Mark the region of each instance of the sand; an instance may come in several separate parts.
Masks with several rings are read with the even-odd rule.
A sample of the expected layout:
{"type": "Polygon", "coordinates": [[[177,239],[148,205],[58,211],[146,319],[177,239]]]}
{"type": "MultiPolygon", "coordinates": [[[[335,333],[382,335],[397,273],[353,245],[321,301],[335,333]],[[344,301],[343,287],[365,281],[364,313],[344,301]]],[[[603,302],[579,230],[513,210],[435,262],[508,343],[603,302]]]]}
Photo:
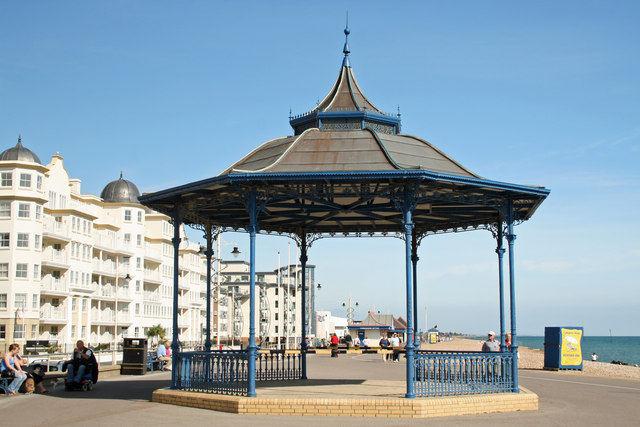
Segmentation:
{"type": "MultiPolygon", "coordinates": [[[[611,377],[640,380],[640,368],[633,366],[616,365],[608,363],[602,362],[583,361],[583,370],[559,370],[558,374],[569,375],[611,377]]],[[[440,342],[436,344],[423,344],[422,349],[427,350],[480,351],[482,346],[482,341],[462,338],[454,338],[450,341],[440,342]]],[[[519,347],[520,356],[518,363],[519,370],[543,370],[544,366],[544,351],[527,347],[519,347]]]]}

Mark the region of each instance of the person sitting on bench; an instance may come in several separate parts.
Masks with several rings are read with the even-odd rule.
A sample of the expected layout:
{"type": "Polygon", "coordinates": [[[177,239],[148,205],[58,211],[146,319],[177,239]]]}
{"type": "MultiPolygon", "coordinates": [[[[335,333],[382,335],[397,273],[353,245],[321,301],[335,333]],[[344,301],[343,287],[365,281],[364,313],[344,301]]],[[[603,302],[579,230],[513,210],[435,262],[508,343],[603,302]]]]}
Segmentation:
{"type": "Polygon", "coordinates": [[[15,395],[18,390],[27,377],[26,373],[21,368],[19,362],[17,362],[16,357],[20,350],[20,345],[15,343],[14,343],[9,346],[9,350],[4,355],[0,364],[0,370],[3,378],[7,378],[14,377],[8,388],[8,395],[11,396],[15,395]]]}
{"type": "Polygon", "coordinates": [[[95,356],[91,350],[85,346],[83,340],[77,340],[76,347],[74,350],[73,358],[65,362],[64,366],[67,370],[67,384],[70,386],[76,386],[81,384],[83,378],[87,372],[92,373],[92,369],[97,366],[97,362],[95,356]]]}

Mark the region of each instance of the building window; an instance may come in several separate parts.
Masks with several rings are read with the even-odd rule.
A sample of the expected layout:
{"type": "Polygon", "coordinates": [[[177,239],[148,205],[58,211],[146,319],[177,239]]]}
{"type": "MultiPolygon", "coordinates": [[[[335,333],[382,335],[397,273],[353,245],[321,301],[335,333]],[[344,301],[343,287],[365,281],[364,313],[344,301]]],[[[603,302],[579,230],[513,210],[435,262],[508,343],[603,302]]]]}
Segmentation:
{"type": "Polygon", "coordinates": [[[72,298],[72,312],[76,312],[77,310],[77,298],[72,298]]]}
{"type": "Polygon", "coordinates": [[[6,338],[6,326],[4,325],[0,325],[0,340],[5,340],[6,338]]]}
{"type": "Polygon", "coordinates": [[[136,242],[138,247],[142,246],[142,235],[140,234],[137,235],[137,240],[136,242]]]}
{"type": "Polygon", "coordinates": [[[16,266],[16,278],[27,278],[27,264],[25,263],[17,263],[16,266]]]}
{"type": "Polygon", "coordinates": [[[14,334],[13,338],[17,340],[21,339],[25,339],[25,325],[23,324],[17,324],[15,325],[14,326],[14,334]]]}
{"type": "Polygon", "coordinates": [[[22,248],[28,248],[29,246],[29,234],[27,233],[18,233],[17,238],[17,247],[22,248]]]}
{"type": "Polygon", "coordinates": [[[142,223],[142,211],[138,211],[137,214],[137,221],[138,223],[142,223]]]}
{"type": "Polygon", "coordinates": [[[32,323],[31,330],[31,338],[37,338],[37,325],[33,324],[32,323]]]}
{"type": "Polygon", "coordinates": [[[124,221],[130,222],[132,220],[131,211],[132,210],[126,209],[124,212],[124,221]]]}
{"type": "Polygon", "coordinates": [[[37,310],[39,307],[39,303],[38,294],[33,294],[32,297],[32,308],[33,310],[37,310]]]}
{"type": "Polygon", "coordinates": [[[21,293],[16,293],[15,296],[14,307],[17,309],[26,309],[27,301],[27,294],[21,293]]]}
{"type": "Polygon", "coordinates": [[[31,186],[31,176],[30,174],[22,173],[20,175],[20,187],[25,187],[30,188],[31,186]]]}
{"type": "Polygon", "coordinates": [[[0,247],[9,247],[10,245],[10,233],[0,233],[0,247]]]}
{"type": "Polygon", "coordinates": [[[34,249],[41,249],[41,239],[40,241],[41,236],[37,234],[35,234],[34,237],[34,249]]]}
{"type": "Polygon", "coordinates": [[[84,299],[82,301],[82,310],[83,312],[87,312],[88,306],[88,300],[84,299]]]}
{"type": "Polygon", "coordinates": [[[1,294],[0,295],[0,310],[6,310],[7,308],[7,294],[5,293],[1,294]]]}
{"type": "Polygon", "coordinates": [[[131,234],[127,233],[125,233],[124,236],[124,241],[125,245],[129,245],[131,242],[131,234]]]}
{"type": "Polygon", "coordinates": [[[40,205],[36,205],[35,210],[35,219],[40,221],[42,213],[42,208],[40,205]]]}
{"type": "Polygon", "coordinates": [[[138,303],[136,303],[135,310],[135,314],[138,315],[140,314],[140,304],[138,303]]]}
{"type": "Polygon", "coordinates": [[[11,187],[12,185],[12,173],[10,172],[2,172],[0,175],[0,185],[3,187],[11,187]]]}
{"type": "Polygon", "coordinates": [[[21,218],[29,218],[30,216],[30,205],[25,203],[21,203],[19,204],[19,208],[18,217],[21,218]]]}
{"type": "Polygon", "coordinates": [[[141,269],[141,259],[142,258],[138,257],[136,259],[136,267],[137,269],[141,269]]]}
{"type": "Polygon", "coordinates": [[[42,185],[43,179],[42,181],[42,176],[38,175],[37,178],[37,189],[40,190],[42,189],[42,185]]]}
{"type": "Polygon", "coordinates": [[[9,264],[7,263],[1,263],[0,266],[0,278],[8,278],[8,274],[9,264]]]}
{"type": "Polygon", "coordinates": [[[5,218],[10,218],[11,216],[11,202],[9,201],[4,201],[0,202],[0,217],[5,218]]]}
{"type": "Polygon", "coordinates": [[[140,288],[141,288],[140,284],[140,280],[136,280],[136,292],[140,292],[140,288]]]}
{"type": "Polygon", "coordinates": [[[39,264],[33,264],[33,276],[34,280],[38,280],[40,277],[40,268],[39,264]]]}

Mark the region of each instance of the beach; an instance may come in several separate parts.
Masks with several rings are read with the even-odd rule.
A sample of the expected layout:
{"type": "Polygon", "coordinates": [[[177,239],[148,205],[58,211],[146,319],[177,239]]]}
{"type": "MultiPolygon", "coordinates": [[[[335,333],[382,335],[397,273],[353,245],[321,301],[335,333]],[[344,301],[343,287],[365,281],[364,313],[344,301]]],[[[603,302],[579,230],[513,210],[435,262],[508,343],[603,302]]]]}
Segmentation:
{"type": "MultiPolygon", "coordinates": [[[[633,366],[618,365],[604,362],[595,362],[583,360],[583,370],[563,370],[557,371],[561,374],[584,376],[589,376],[619,378],[640,380],[640,368],[633,366]]],[[[452,341],[445,341],[434,344],[422,344],[421,349],[427,350],[468,351],[479,351],[482,346],[482,341],[470,339],[453,337],[452,341]]],[[[518,368],[521,370],[544,370],[544,351],[527,347],[519,347],[520,357],[518,361],[518,368]]]]}

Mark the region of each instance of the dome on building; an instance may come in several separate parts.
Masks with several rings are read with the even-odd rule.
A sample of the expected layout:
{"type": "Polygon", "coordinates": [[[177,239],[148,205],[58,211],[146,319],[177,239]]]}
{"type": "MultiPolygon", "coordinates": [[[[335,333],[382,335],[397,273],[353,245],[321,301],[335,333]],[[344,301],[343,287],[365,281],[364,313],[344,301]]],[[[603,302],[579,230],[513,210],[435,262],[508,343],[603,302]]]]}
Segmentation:
{"type": "Polygon", "coordinates": [[[138,198],[140,196],[140,192],[135,184],[130,181],[123,179],[121,172],[120,178],[109,183],[105,186],[101,194],[102,201],[109,203],[139,203],[138,198]]]}
{"type": "Polygon", "coordinates": [[[15,147],[10,148],[4,151],[0,155],[0,161],[17,161],[32,162],[42,164],[38,156],[33,152],[27,148],[23,146],[21,141],[21,137],[19,135],[18,141],[15,147]]]}

